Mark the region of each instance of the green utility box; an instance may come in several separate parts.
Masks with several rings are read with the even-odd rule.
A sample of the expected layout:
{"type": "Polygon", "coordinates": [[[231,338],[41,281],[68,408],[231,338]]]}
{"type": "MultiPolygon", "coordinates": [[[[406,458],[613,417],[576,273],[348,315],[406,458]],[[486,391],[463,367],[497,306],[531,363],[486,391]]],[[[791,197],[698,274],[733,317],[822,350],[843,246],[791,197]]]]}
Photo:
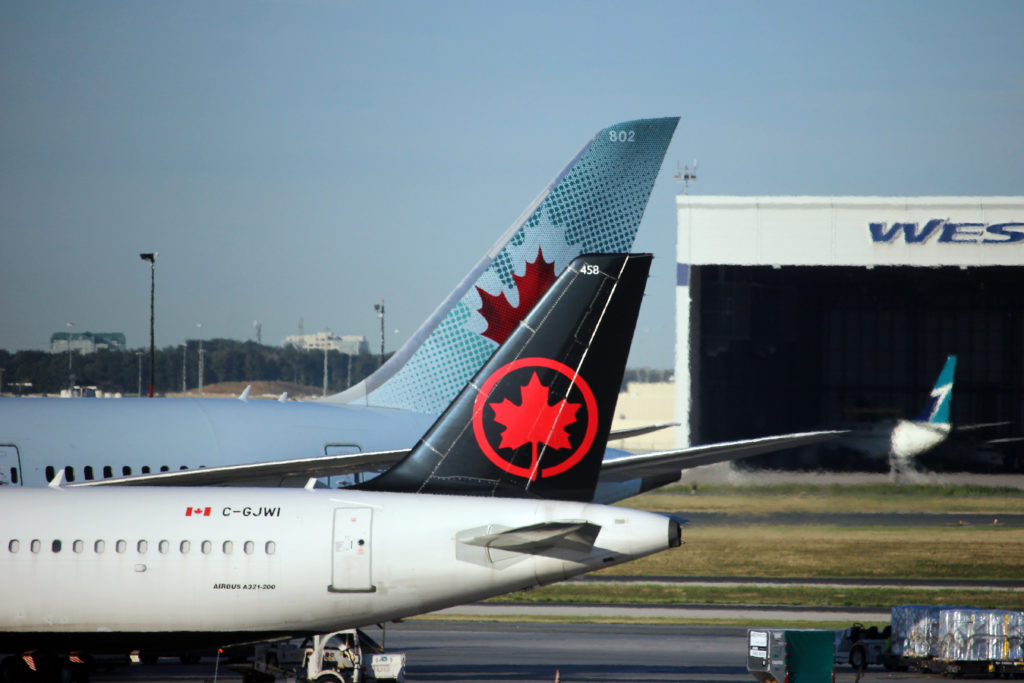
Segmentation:
{"type": "Polygon", "coordinates": [[[747,670],[761,683],[826,683],[834,680],[835,632],[830,630],[764,629],[749,629],[747,635],[747,670]]]}

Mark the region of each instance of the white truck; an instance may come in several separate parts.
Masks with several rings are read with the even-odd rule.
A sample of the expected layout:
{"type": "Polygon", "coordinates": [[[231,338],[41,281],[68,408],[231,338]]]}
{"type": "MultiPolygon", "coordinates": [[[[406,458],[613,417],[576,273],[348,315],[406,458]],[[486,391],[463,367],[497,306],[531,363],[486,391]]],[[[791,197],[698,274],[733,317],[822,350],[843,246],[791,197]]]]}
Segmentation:
{"type": "Polygon", "coordinates": [[[371,638],[358,629],[348,629],[304,639],[257,645],[252,667],[242,674],[244,683],[263,683],[281,678],[292,681],[304,680],[325,683],[364,683],[368,681],[389,681],[404,683],[405,653],[387,653],[371,638]]]}

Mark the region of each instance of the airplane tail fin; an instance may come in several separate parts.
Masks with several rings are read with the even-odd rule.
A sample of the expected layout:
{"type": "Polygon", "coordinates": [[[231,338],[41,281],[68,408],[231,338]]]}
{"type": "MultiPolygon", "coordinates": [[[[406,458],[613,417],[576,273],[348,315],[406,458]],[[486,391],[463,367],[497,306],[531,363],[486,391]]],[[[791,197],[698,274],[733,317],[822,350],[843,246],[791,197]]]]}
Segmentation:
{"type": "Polygon", "coordinates": [[[679,117],[625,121],[600,131],[550,183],[401,348],[385,364],[364,381],[323,401],[338,403],[361,403],[437,414],[445,408],[573,258],[585,253],[629,252],[679,117]]]}
{"type": "Polygon", "coordinates": [[[587,255],[576,258],[407,456],[383,474],[359,486],[366,490],[541,498],[588,501],[593,497],[651,260],[651,255],[587,255]]]}
{"type": "Polygon", "coordinates": [[[949,355],[935,383],[930,395],[928,404],[922,414],[918,417],[917,421],[935,424],[949,424],[950,420],[951,401],[957,357],[956,355],[949,355]]]}

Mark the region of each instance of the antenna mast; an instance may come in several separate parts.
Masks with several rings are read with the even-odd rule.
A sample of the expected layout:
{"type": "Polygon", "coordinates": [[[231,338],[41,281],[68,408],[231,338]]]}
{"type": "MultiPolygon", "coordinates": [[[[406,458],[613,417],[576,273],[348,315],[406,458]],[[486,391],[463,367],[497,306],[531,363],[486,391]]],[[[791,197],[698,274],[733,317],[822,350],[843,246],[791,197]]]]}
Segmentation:
{"type": "Polygon", "coordinates": [[[678,182],[682,182],[683,186],[683,194],[688,196],[688,187],[689,183],[697,180],[697,161],[696,158],[693,162],[692,170],[687,166],[682,166],[681,169],[677,161],[677,172],[674,176],[674,179],[678,182]]]}

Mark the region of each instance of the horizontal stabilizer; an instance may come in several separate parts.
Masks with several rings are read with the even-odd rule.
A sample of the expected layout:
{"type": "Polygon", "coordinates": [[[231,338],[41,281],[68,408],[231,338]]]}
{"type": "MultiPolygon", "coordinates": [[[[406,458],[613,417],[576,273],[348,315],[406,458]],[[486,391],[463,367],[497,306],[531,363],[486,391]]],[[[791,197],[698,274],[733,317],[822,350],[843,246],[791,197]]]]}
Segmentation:
{"type": "Polygon", "coordinates": [[[508,530],[501,532],[481,535],[465,541],[464,543],[493,549],[534,554],[557,548],[587,552],[592,548],[600,530],[601,526],[582,520],[546,522],[508,530]]]}
{"type": "MultiPolygon", "coordinates": [[[[182,486],[253,485],[257,483],[275,486],[287,479],[296,479],[295,485],[301,485],[310,477],[337,476],[387,467],[408,455],[408,449],[339,455],[164,472],[66,484],[71,487],[88,486],[182,486]]],[[[820,431],[768,437],[698,446],[682,449],[647,453],[603,460],[599,476],[601,481],[619,481],[670,473],[693,467],[727,461],[830,440],[847,433],[843,431],[820,431]]]]}
{"type": "Polygon", "coordinates": [[[609,441],[612,441],[631,438],[644,435],[672,427],[678,427],[679,423],[662,423],[627,429],[612,430],[609,436],[609,441]]]}
{"type": "Polygon", "coordinates": [[[775,451],[832,440],[849,432],[843,431],[818,431],[774,436],[696,446],[681,449],[641,454],[606,460],[602,464],[601,481],[624,481],[636,478],[676,472],[693,467],[734,460],[775,451]]]}
{"type": "Polygon", "coordinates": [[[286,479],[297,478],[296,485],[301,485],[310,477],[326,477],[373,470],[388,466],[399,460],[407,454],[408,450],[396,450],[315,457],[165,472],[76,483],[70,486],[171,486],[254,485],[259,484],[276,486],[286,479]]]}
{"type": "Polygon", "coordinates": [[[992,429],[1007,426],[1013,424],[1012,421],[1002,421],[998,422],[982,423],[966,425],[956,425],[953,430],[956,434],[957,433],[987,429],[992,429]]]}

